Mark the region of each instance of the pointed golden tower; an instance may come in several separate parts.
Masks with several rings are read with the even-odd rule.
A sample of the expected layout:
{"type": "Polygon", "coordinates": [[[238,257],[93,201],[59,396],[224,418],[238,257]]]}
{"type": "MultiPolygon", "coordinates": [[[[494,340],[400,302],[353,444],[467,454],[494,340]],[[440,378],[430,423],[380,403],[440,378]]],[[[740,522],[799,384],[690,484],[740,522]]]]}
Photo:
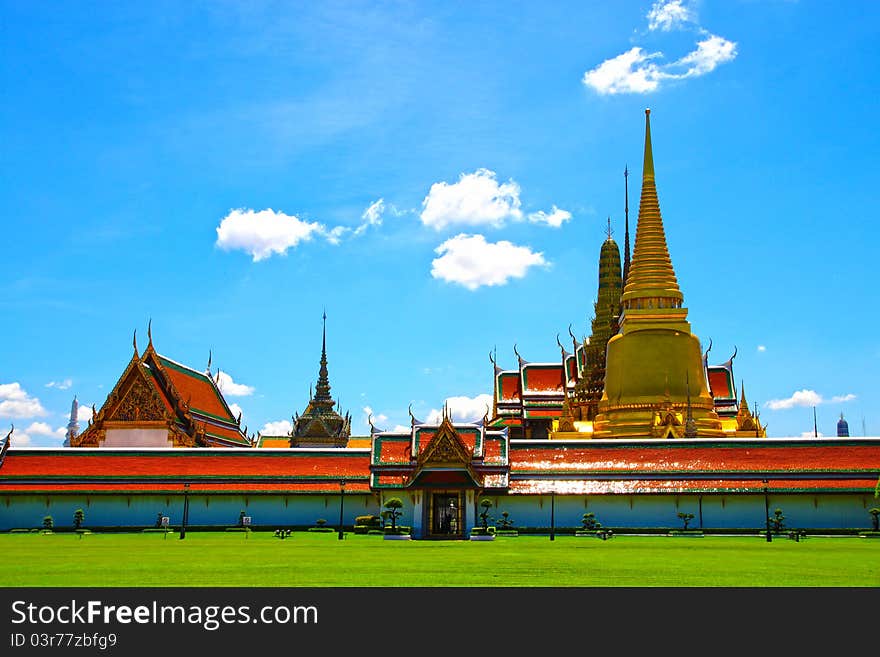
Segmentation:
{"type": "Polygon", "coordinates": [[[655,183],[650,127],[650,110],[646,110],[646,128],[642,187],[634,251],[622,298],[623,313],[619,333],[610,339],[607,346],[605,384],[594,425],[594,438],[681,438],[685,434],[689,406],[697,437],[720,437],[724,435],[703,372],[699,340],[691,332],[687,314],[668,251],[655,183]]]}

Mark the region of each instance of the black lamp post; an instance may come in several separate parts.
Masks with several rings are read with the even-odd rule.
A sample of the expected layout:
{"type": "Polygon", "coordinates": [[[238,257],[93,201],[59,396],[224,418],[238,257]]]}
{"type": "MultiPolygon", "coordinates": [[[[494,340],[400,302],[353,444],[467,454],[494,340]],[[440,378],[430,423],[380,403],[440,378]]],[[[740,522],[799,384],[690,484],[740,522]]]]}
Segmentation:
{"type": "Polygon", "coordinates": [[[190,484],[185,482],[184,487],[184,505],[183,514],[180,537],[181,541],[185,538],[186,532],[186,528],[188,523],[188,519],[189,505],[188,496],[190,484]]]}
{"type": "Polygon", "coordinates": [[[555,540],[555,490],[551,490],[551,519],[550,538],[551,542],[555,540]]]}
{"type": "Polygon", "coordinates": [[[763,481],[764,487],[765,515],[766,529],[766,542],[772,542],[772,538],[770,528],[769,511],[768,488],[768,480],[764,479],[763,481]]]}
{"type": "Polygon", "coordinates": [[[339,521],[338,540],[344,540],[343,522],[344,500],[345,484],[345,480],[340,480],[340,514],[339,521]]]}

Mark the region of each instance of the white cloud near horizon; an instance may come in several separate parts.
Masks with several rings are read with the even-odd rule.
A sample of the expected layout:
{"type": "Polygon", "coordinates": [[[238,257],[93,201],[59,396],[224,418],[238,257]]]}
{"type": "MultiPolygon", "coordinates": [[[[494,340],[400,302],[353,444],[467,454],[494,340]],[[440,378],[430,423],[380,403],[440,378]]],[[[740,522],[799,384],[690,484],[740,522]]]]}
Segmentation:
{"type": "Polygon", "coordinates": [[[511,179],[505,183],[499,183],[495,172],[481,167],[474,172],[460,174],[458,182],[451,184],[443,181],[432,184],[427,196],[423,200],[420,220],[426,226],[440,230],[452,225],[489,226],[500,227],[508,220],[517,220],[522,218],[520,195],[520,186],[511,179]]]}
{"type": "Polygon", "coordinates": [[[433,260],[431,274],[436,279],[460,285],[472,291],[482,286],[493,286],[504,285],[512,278],[523,278],[530,267],[548,265],[542,253],[532,251],[530,247],[513,245],[510,241],[488,242],[482,234],[470,235],[462,233],[445,241],[434,250],[440,256],[433,260]]]}
{"type": "Polygon", "coordinates": [[[382,424],[388,421],[388,416],[382,413],[375,413],[373,409],[369,406],[364,406],[362,410],[364,414],[363,422],[369,426],[370,415],[372,415],[373,425],[380,429],[382,424]]]}
{"type": "Polygon", "coordinates": [[[856,395],[851,393],[844,395],[835,396],[828,400],[824,399],[820,394],[813,390],[807,389],[803,389],[794,392],[790,397],[783,399],[774,399],[765,403],[765,406],[773,410],[784,410],[796,407],[807,407],[816,406],[826,403],[844,403],[856,399],[856,395]]]}
{"type": "Polygon", "coordinates": [[[766,352],[766,346],[764,345],[758,345],[757,350],[759,352],[766,352]]]}
{"type": "Polygon", "coordinates": [[[260,432],[262,436],[287,436],[292,430],[292,425],[290,421],[286,420],[280,420],[282,421],[270,422],[266,422],[260,432]]]}
{"type": "Polygon", "coordinates": [[[12,383],[0,384],[0,418],[18,418],[45,417],[49,412],[44,408],[38,398],[31,396],[17,381],[12,383]]]}
{"type": "Polygon", "coordinates": [[[649,22],[647,28],[651,31],[659,30],[664,31],[669,31],[680,28],[684,25],[691,22],[696,22],[696,17],[695,13],[689,5],[682,0],[656,0],[646,16],[649,22]]]}
{"type": "Polygon", "coordinates": [[[69,389],[72,385],[72,379],[68,378],[59,382],[51,381],[43,386],[49,388],[55,388],[61,390],[65,390],[69,389]]]}
{"type": "Polygon", "coordinates": [[[322,237],[332,244],[339,244],[342,235],[349,229],[339,226],[328,230],[322,223],[304,221],[296,216],[274,211],[270,208],[258,211],[250,209],[234,209],[223,218],[216,229],[217,235],[216,246],[224,250],[241,250],[251,254],[254,263],[264,260],[275,254],[286,255],[288,249],[297,247],[300,243],[310,241],[315,237],[322,237]]]}
{"type": "MultiPolygon", "coordinates": [[[[492,409],[492,394],[479,394],[474,397],[460,396],[453,396],[446,399],[445,404],[454,422],[476,422],[483,418],[492,409]]],[[[432,409],[424,421],[427,424],[439,424],[442,420],[442,409],[432,409]]]]}
{"type": "Polygon", "coordinates": [[[233,380],[232,376],[222,370],[218,370],[217,376],[217,385],[224,396],[239,397],[252,395],[255,390],[254,387],[243,384],[237,383],[233,380]]]}

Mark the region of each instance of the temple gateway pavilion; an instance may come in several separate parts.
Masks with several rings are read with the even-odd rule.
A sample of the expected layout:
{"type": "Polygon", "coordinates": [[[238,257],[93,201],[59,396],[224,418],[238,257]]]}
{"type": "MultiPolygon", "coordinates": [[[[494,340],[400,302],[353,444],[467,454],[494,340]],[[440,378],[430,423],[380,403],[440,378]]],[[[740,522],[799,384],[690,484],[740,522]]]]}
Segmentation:
{"type": "Polygon", "coordinates": [[[342,414],[330,394],[325,314],[317,382],[302,413],[295,411],[289,436],[250,435],[232,413],[210,368],[202,372],[157,353],[151,336],[143,354],[136,349],[101,408],[81,432],[76,420],[75,399],[64,449],[18,448],[11,430],[0,447],[0,530],[35,527],[49,514],[62,526],[78,507],[84,509],[90,527],[150,527],[161,514],[179,527],[187,497],[190,527],[233,525],[245,509],[255,527],[306,527],[341,512],[349,529],[358,515],[380,514],[388,497],[404,501],[402,524],[411,526],[414,538],[467,538],[484,499],[492,500],[494,517],[506,511],[519,529],[537,531],[578,527],[588,511],[607,528],[665,528],[679,525],[678,512],[694,513],[693,527],[757,532],[766,525],[766,508],[783,508],[787,526],[810,530],[868,528],[880,469],[880,438],[851,438],[842,418],[837,439],[771,438],[733,374],[736,349],[726,361],[710,366],[711,340],[705,350],[687,319],[688,312],[669,252],[658,197],[648,109],[646,113],[641,192],[634,247],[630,255],[628,169],[625,174],[625,235],[623,259],[610,227],[600,250],[597,291],[590,336],[576,337],[569,327],[570,351],[557,336],[558,361],[528,362],[514,346],[516,368],[504,369],[491,353],[493,406],[479,422],[454,422],[446,411],[438,426],[411,417],[409,431],[386,431],[372,425],[368,436],[351,436],[351,414],[342,414]]]}

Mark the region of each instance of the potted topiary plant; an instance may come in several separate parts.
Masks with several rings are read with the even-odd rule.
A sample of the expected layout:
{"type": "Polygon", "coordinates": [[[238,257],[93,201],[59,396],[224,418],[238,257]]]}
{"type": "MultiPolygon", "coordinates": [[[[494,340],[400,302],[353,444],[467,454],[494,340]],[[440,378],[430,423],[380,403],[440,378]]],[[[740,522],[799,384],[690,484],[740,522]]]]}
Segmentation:
{"type": "Polygon", "coordinates": [[[495,535],[498,536],[518,536],[518,532],[515,527],[513,521],[509,516],[508,512],[505,511],[501,513],[501,517],[497,523],[495,535]]]}
{"type": "Polygon", "coordinates": [[[54,528],[54,521],[52,515],[46,515],[43,519],[43,528],[42,533],[52,533],[54,528]]]}
{"type": "Polygon", "coordinates": [[[868,512],[871,516],[872,530],[859,532],[859,536],[866,538],[880,538],[880,507],[875,507],[868,510],[868,512]]]}
{"type": "Polygon", "coordinates": [[[773,516],[769,518],[773,533],[778,534],[782,532],[784,528],[784,523],[785,517],[781,508],[775,508],[773,516]]]}
{"type": "Polygon", "coordinates": [[[73,518],[74,528],[76,530],[80,530],[84,522],[84,511],[80,508],[75,510],[73,518]]]}
{"type": "Polygon", "coordinates": [[[489,512],[493,505],[491,499],[484,499],[480,502],[480,506],[483,510],[479,515],[480,525],[473,528],[470,534],[470,540],[494,540],[495,536],[495,527],[488,524],[490,519],[489,512]]]}
{"type": "Polygon", "coordinates": [[[685,512],[678,512],[677,517],[683,522],[683,528],[680,530],[673,530],[669,532],[669,536],[682,536],[699,537],[703,536],[702,530],[696,529],[689,529],[689,523],[695,517],[693,513],[685,512]]]}
{"type": "Polygon", "coordinates": [[[594,512],[583,513],[582,520],[582,528],[576,529],[575,534],[577,536],[596,536],[598,532],[602,530],[602,525],[596,518],[594,512]]]}
{"type": "Polygon", "coordinates": [[[399,526],[396,521],[402,516],[403,501],[399,498],[393,497],[387,500],[384,505],[386,510],[383,514],[384,518],[391,523],[390,527],[386,525],[383,531],[383,538],[387,540],[410,540],[410,528],[399,526]]]}

